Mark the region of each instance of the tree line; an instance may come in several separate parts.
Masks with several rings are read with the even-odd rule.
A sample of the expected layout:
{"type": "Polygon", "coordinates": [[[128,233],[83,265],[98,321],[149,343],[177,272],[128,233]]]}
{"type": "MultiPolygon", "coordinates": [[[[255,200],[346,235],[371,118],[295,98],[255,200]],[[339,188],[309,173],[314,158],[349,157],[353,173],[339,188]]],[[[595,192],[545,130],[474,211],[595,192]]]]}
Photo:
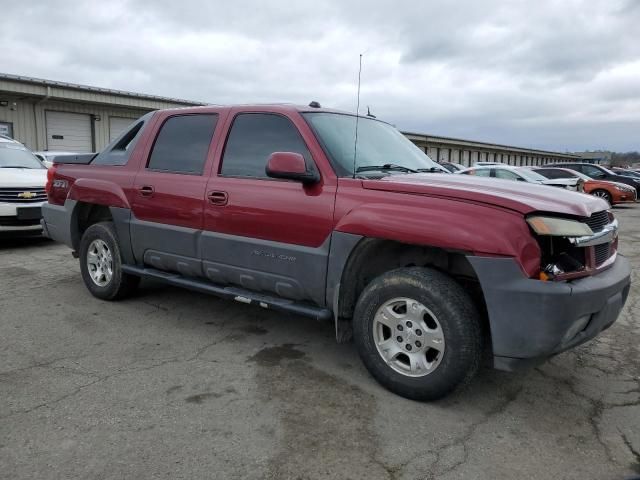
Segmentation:
{"type": "Polygon", "coordinates": [[[616,152],[612,153],[611,162],[611,166],[625,166],[637,163],[640,163],[640,152],[636,151],[621,153],[616,152]]]}

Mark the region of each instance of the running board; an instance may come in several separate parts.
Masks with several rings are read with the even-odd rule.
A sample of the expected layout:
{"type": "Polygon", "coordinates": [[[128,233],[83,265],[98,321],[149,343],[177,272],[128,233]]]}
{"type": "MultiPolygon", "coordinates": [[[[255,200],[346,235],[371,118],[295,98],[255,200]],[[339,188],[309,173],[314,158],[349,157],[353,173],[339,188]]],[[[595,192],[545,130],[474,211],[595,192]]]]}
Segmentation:
{"type": "Polygon", "coordinates": [[[229,299],[248,304],[254,304],[266,309],[292,313],[312,318],[321,321],[330,321],[333,317],[332,312],[327,309],[274,296],[267,295],[232,286],[220,286],[204,281],[192,278],[186,278],[180,275],[149,268],[144,268],[128,265],[122,265],[123,272],[145,278],[152,278],[176,286],[217,296],[225,299],[229,299]]]}

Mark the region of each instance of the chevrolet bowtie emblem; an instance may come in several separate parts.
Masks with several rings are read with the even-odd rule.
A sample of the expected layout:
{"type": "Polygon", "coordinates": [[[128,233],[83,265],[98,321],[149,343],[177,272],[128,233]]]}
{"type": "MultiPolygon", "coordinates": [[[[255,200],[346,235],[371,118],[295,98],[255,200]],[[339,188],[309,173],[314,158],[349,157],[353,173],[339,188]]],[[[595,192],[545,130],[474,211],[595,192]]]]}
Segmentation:
{"type": "Polygon", "coordinates": [[[25,192],[19,193],[18,196],[20,198],[26,199],[30,199],[36,197],[36,194],[32,192],[27,191],[25,192]]]}

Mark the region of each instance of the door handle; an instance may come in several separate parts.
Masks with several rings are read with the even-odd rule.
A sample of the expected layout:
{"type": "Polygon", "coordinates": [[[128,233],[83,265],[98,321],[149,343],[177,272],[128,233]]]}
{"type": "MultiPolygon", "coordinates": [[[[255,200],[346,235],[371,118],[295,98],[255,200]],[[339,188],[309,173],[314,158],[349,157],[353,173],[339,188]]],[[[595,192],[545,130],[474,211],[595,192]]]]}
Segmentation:
{"type": "Polygon", "coordinates": [[[154,192],[154,187],[149,185],[145,185],[139,188],[139,193],[143,196],[152,196],[154,192]]]}
{"type": "Polygon", "coordinates": [[[222,206],[227,204],[228,200],[228,196],[227,192],[221,191],[212,191],[207,193],[207,198],[210,204],[214,205],[218,205],[222,206]]]}

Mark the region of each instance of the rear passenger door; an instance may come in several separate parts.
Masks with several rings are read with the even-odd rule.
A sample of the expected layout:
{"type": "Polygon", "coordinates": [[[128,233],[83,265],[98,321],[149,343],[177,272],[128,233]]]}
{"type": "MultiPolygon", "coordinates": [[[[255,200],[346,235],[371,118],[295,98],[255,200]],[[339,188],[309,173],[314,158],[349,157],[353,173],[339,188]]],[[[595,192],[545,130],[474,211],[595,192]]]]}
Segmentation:
{"type": "Polygon", "coordinates": [[[205,229],[202,240],[203,266],[205,276],[213,282],[238,285],[254,291],[272,292],[282,297],[297,300],[309,300],[320,305],[324,304],[326,271],[332,230],[336,185],[335,176],[322,175],[319,183],[308,186],[296,181],[268,178],[265,172],[268,157],[275,152],[295,152],[301,154],[307,163],[307,169],[320,172],[312,155],[309,143],[315,142],[313,146],[316,156],[322,153],[303,118],[292,118],[282,114],[238,112],[233,118],[217,170],[217,174],[213,174],[207,187],[208,201],[205,208],[205,229]]]}
{"type": "Polygon", "coordinates": [[[137,261],[161,270],[178,272],[187,276],[202,276],[201,262],[198,246],[199,237],[203,227],[203,205],[208,176],[212,163],[211,146],[219,116],[213,113],[164,116],[159,120],[160,126],[154,141],[146,154],[146,161],[137,174],[134,183],[134,199],[132,203],[131,236],[134,255],[137,261]]]}

